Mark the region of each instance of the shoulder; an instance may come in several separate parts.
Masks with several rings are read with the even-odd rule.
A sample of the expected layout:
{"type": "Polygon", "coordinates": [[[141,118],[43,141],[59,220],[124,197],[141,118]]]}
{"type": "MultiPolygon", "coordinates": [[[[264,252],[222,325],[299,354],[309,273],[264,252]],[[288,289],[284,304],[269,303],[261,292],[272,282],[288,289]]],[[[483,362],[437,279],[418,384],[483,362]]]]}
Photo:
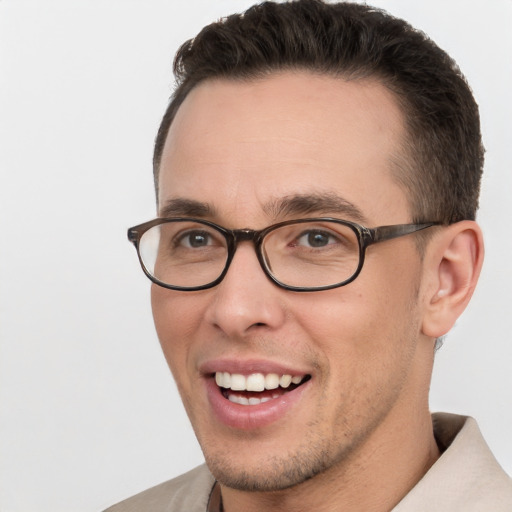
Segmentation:
{"type": "Polygon", "coordinates": [[[512,512],[512,481],[499,464],[490,450],[482,435],[476,422],[473,418],[443,413],[433,414],[434,432],[439,445],[443,450],[442,455],[421,480],[392,512],[424,512],[435,510],[439,512],[450,511],[478,512],[482,511],[505,512],[512,512]]]}
{"type": "Polygon", "coordinates": [[[194,512],[204,512],[215,480],[206,466],[202,465],[184,474],[142,492],[109,508],[104,512],[138,512],[142,510],[150,510],[154,512],[194,512]]]}

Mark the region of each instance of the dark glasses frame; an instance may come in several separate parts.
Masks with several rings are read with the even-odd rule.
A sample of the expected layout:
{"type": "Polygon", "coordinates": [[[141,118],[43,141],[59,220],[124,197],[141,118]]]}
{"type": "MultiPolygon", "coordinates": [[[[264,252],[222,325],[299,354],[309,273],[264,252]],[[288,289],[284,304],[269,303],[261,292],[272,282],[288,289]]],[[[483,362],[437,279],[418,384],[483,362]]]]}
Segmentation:
{"type": "Polygon", "coordinates": [[[276,223],[261,230],[243,229],[230,230],[212,222],[202,219],[180,217],[178,218],[158,218],[129,228],[127,233],[129,241],[135,246],[140,264],[145,274],[151,281],[160,286],[169,289],[183,291],[196,291],[211,288],[220,283],[226,275],[239,243],[246,241],[252,241],[261,267],[268,278],[278,286],[287,290],[302,292],[319,291],[331,289],[346,285],[355,280],[360,273],[364,263],[366,250],[370,245],[408,235],[442,223],[432,222],[413,224],[388,225],[372,228],[368,228],[356,223],[335,218],[327,217],[297,219],[276,223]],[[359,247],[359,264],[351,277],[335,284],[316,287],[299,287],[287,285],[279,281],[271,272],[263,254],[262,245],[265,237],[273,231],[284,226],[307,222],[324,222],[328,221],[343,225],[349,228],[356,234],[359,247]],[[159,280],[150,273],[145,266],[139,250],[141,238],[148,230],[156,226],[173,222],[192,222],[202,224],[214,229],[226,239],[227,255],[226,262],[222,273],[214,280],[204,285],[191,287],[187,287],[171,285],[159,280]]]}

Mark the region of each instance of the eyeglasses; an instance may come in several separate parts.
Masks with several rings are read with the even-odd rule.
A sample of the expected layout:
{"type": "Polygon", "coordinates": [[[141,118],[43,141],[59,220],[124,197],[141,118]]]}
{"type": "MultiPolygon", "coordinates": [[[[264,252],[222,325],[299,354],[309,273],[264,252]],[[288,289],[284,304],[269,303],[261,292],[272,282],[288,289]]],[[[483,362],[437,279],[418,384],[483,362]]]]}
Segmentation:
{"type": "Polygon", "coordinates": [[[230,230],[209,221],[191,218],[159,218],[128,229],[128,238],[136,247],[142,268],[150,280],[162,287],[175,290],[190,291],[208,289],[220,283],[225,276],[240,242],[253,242],[260,265],[267,276],[277,285],[285,289],[296,291],[317,291],[331,289],[348,284],[358,276],[363,266],[366,248],[370,245],[406,235],[434,226],[437,222],[383,226],[371,229],[352,222],[331,218],[311,218],[281,222],[260,230],[242,229],[230,230]]]}

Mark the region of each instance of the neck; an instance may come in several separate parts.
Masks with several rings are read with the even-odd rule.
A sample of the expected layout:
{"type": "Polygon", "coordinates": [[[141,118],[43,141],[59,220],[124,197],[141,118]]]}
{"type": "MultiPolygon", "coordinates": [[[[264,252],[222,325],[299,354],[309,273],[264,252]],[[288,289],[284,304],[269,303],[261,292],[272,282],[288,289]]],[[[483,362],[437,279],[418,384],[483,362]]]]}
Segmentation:
{"type": "Polygon", "coordinates": [[[439,451],[435,442],[430,414],[426,406],[423,412],[407,416],[413,421],[397,422],[392,411],[377,431],[361,445],[359,449],[348,458],[311,479],[291,488],[272,492],[252,492],[240,491],[221,486],[224,512],[235,512],[241,510],[252,512],[264,510],[271,512],[306,511],[325,512],[335,510],[344,510],[352,512],[376,512],[389,511],[407,494],[429,469],[439,456],[439,451]]]}

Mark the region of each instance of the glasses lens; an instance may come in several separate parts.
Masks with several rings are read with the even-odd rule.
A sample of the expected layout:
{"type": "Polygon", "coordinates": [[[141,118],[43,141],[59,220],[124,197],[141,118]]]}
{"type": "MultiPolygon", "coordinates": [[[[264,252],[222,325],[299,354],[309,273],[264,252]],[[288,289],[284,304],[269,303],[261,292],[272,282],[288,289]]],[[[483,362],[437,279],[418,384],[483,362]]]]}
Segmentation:
{"type": "Polygon", "coordinates": [[[264,239],[262,251],[269,271],[277,280],[288,286],[316,288],[338,284],[350,279],[358,269],[360,253],[358,237],[356,233],[350,226],[330,221],[315,221],[291,224],[280,227],[270,232],[264,239]]]}
{"type": "Polygon", "coordinates": [[[144,233],[139,242],[139,252],[144,266],[151,275],[159,281],[168,285],[187,288],[199,287],[210,283],[218,278],[224,269],[228,254],[226,241],[222,233],[208,225],[199,222],[183,221],[171,221],[153,227],[144,233]]]}

